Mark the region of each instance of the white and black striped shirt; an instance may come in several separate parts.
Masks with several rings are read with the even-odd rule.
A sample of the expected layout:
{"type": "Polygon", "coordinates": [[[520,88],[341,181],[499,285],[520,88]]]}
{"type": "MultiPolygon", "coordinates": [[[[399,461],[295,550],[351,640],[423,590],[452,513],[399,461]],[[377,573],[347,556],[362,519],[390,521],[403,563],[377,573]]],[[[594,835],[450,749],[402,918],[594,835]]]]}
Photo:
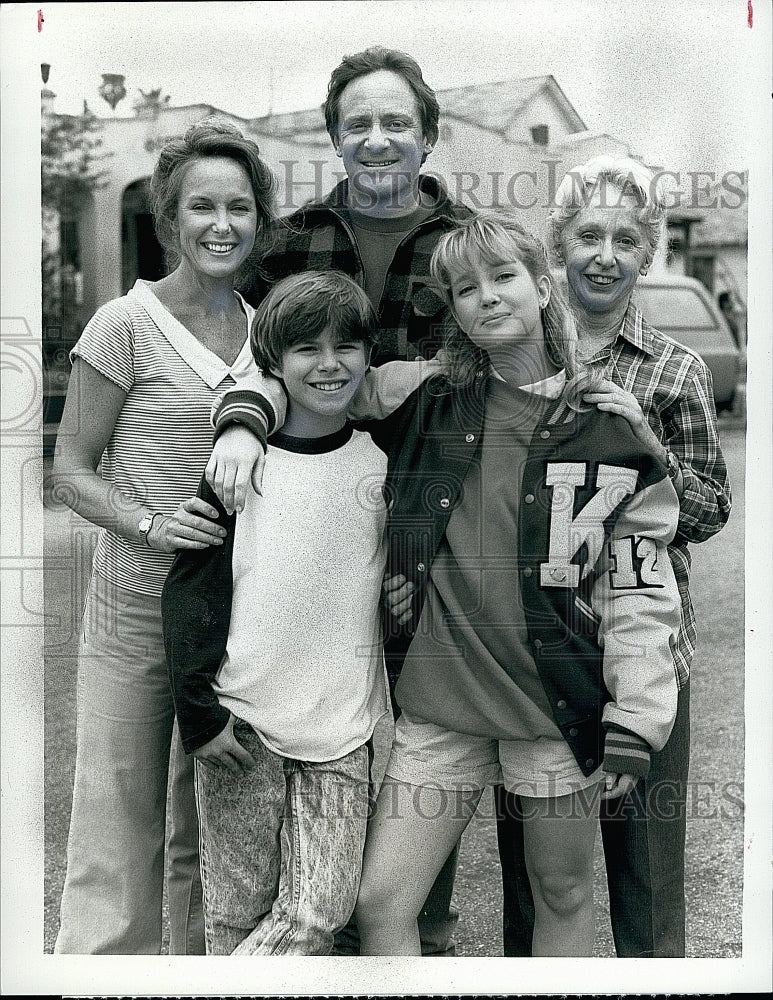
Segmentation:
{"type": "MultiPolygon", "coordinates": [[[[249,345],[248,333],[254,310],[239,296],[245,315],[245,344],[231,367],[197,340],[160,302],[147,282],[139,280],[127,294],[100,307],[71,351],[121,388],[127,395],[102,459],[102,476],[124,495],[162,514],[172,514],[183,500],[195,495],[212,448],[211,406],[217,395],[244,375],[256,372],[249,345]]],[[[126,589],[149,596],[159,596],[174,555],[151,550],[145,544],[102,530],[95,554],[94,567],[100,575],[126,589]]]]}

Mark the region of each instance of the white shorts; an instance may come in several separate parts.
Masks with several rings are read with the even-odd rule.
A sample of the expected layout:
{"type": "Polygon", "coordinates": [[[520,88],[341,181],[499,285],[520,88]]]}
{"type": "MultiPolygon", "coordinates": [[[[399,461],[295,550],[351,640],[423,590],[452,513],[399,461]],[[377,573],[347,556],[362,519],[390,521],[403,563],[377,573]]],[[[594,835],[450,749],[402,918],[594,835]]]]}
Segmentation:
{"type": "Polygon", "coordinates": [[[454,732],[403,712],[396,721],[394,742],[386,769],[388,777],[416,786],[431,786],[446,790],[482,789],[488,784],[503,784],[509,792],[533,798],[552,798],[570,794],[593,785],[603,777],[602,768],[585,777],[565,740],[542,737],[535,740],[500,740],[454,732]]]}

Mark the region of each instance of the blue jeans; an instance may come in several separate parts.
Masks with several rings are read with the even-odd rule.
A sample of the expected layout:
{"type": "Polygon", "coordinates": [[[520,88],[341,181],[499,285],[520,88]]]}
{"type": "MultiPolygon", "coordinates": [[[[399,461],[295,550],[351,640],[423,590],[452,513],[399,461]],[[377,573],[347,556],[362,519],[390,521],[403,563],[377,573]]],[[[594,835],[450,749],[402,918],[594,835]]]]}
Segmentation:
{"type": "Polygon", "coordinates": [[[162,919],[167,801],[169,795],[169,838],[166,851],[171,954],[204,954],[204,934],[192,761],[184,755],[174,723],[174,711],[163,646],[160,599],[121,590],[94,573],[89,588],[78,667],[76,765],[60,925],[54,952],[68,954],[160,954],[162,946],[162,919]]]}
{"type": "MultiPolygon", "coordinates": [[[[687,782],[690,744],[689,682],[679,693],[676,721],[668,742],[660,752],[653,754],[649,776],[639,780],[627,797],[601,802],[601,830],[606,864],[612,931],[618,957],[685,957],[684,853],[685,849],[687,782]]],[[[495,791],[498,839],[503,881],[503,921],[504,955],[510,957],[530,957],[534,909],[523,853],[523,829],[518,798],[498,787],[495,791]]]]}
{"type": "Polygon", "coordinates": [[[281,757],[268,749],[249,725],[237,719],[233,733],[257,762],[253,770],[236,774],[224,768],[196,762],[196,792],[201,828],[201,867],[204,895],[205,931],[207,954],[294,955],[326,955],[332,951],[335,932],[345,925],[354,908],[359,887],[368,811],[369,750],[364,744],[338,760],[316,763],[281,757]]]}

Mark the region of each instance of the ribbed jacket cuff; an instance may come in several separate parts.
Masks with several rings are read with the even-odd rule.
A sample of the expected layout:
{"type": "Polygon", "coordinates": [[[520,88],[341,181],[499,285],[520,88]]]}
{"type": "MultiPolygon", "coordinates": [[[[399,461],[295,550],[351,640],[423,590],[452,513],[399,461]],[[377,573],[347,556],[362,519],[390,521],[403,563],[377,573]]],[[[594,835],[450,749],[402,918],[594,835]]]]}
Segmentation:
{"type": "Polygon", "coordinates": [[[269,402],[256,393],[249,391],[233,391],[228,393],[213,414],[213,422],[215,426],[214,442],[226,428],[234,424],[243,424],[257,437],[265,451],[267,447],[267,438],[274,431],[275,417],[274,412],[269,402]]]}
{"type": "Polygon", "coordinates": [[[634,733],[616,725],[610,723],[605,726],[606,730],[604,759],[602,767],[605,772],[629,774],[643,778],[647,776],[650,770],[651,754],[651,749],[646,740],[634,733]]]}

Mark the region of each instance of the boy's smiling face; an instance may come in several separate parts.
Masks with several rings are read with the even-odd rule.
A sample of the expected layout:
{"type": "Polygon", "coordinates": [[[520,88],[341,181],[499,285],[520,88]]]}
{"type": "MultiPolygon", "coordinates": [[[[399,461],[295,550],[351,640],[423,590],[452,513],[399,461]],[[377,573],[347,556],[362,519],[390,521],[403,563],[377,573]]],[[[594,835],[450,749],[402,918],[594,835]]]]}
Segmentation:
{"type": "Polygon", "coordinates": [[[281,368],[272,369],[272,374],[283,380],[288,399],[288,409],[283,432],[298,437],[319,437],[336,432],[344,426],[349,406],[360,385],[369,365],[370,349],[360,340],[342,340],[327,327],[319,336],[300,341],[284,351],[281,368]]]}

